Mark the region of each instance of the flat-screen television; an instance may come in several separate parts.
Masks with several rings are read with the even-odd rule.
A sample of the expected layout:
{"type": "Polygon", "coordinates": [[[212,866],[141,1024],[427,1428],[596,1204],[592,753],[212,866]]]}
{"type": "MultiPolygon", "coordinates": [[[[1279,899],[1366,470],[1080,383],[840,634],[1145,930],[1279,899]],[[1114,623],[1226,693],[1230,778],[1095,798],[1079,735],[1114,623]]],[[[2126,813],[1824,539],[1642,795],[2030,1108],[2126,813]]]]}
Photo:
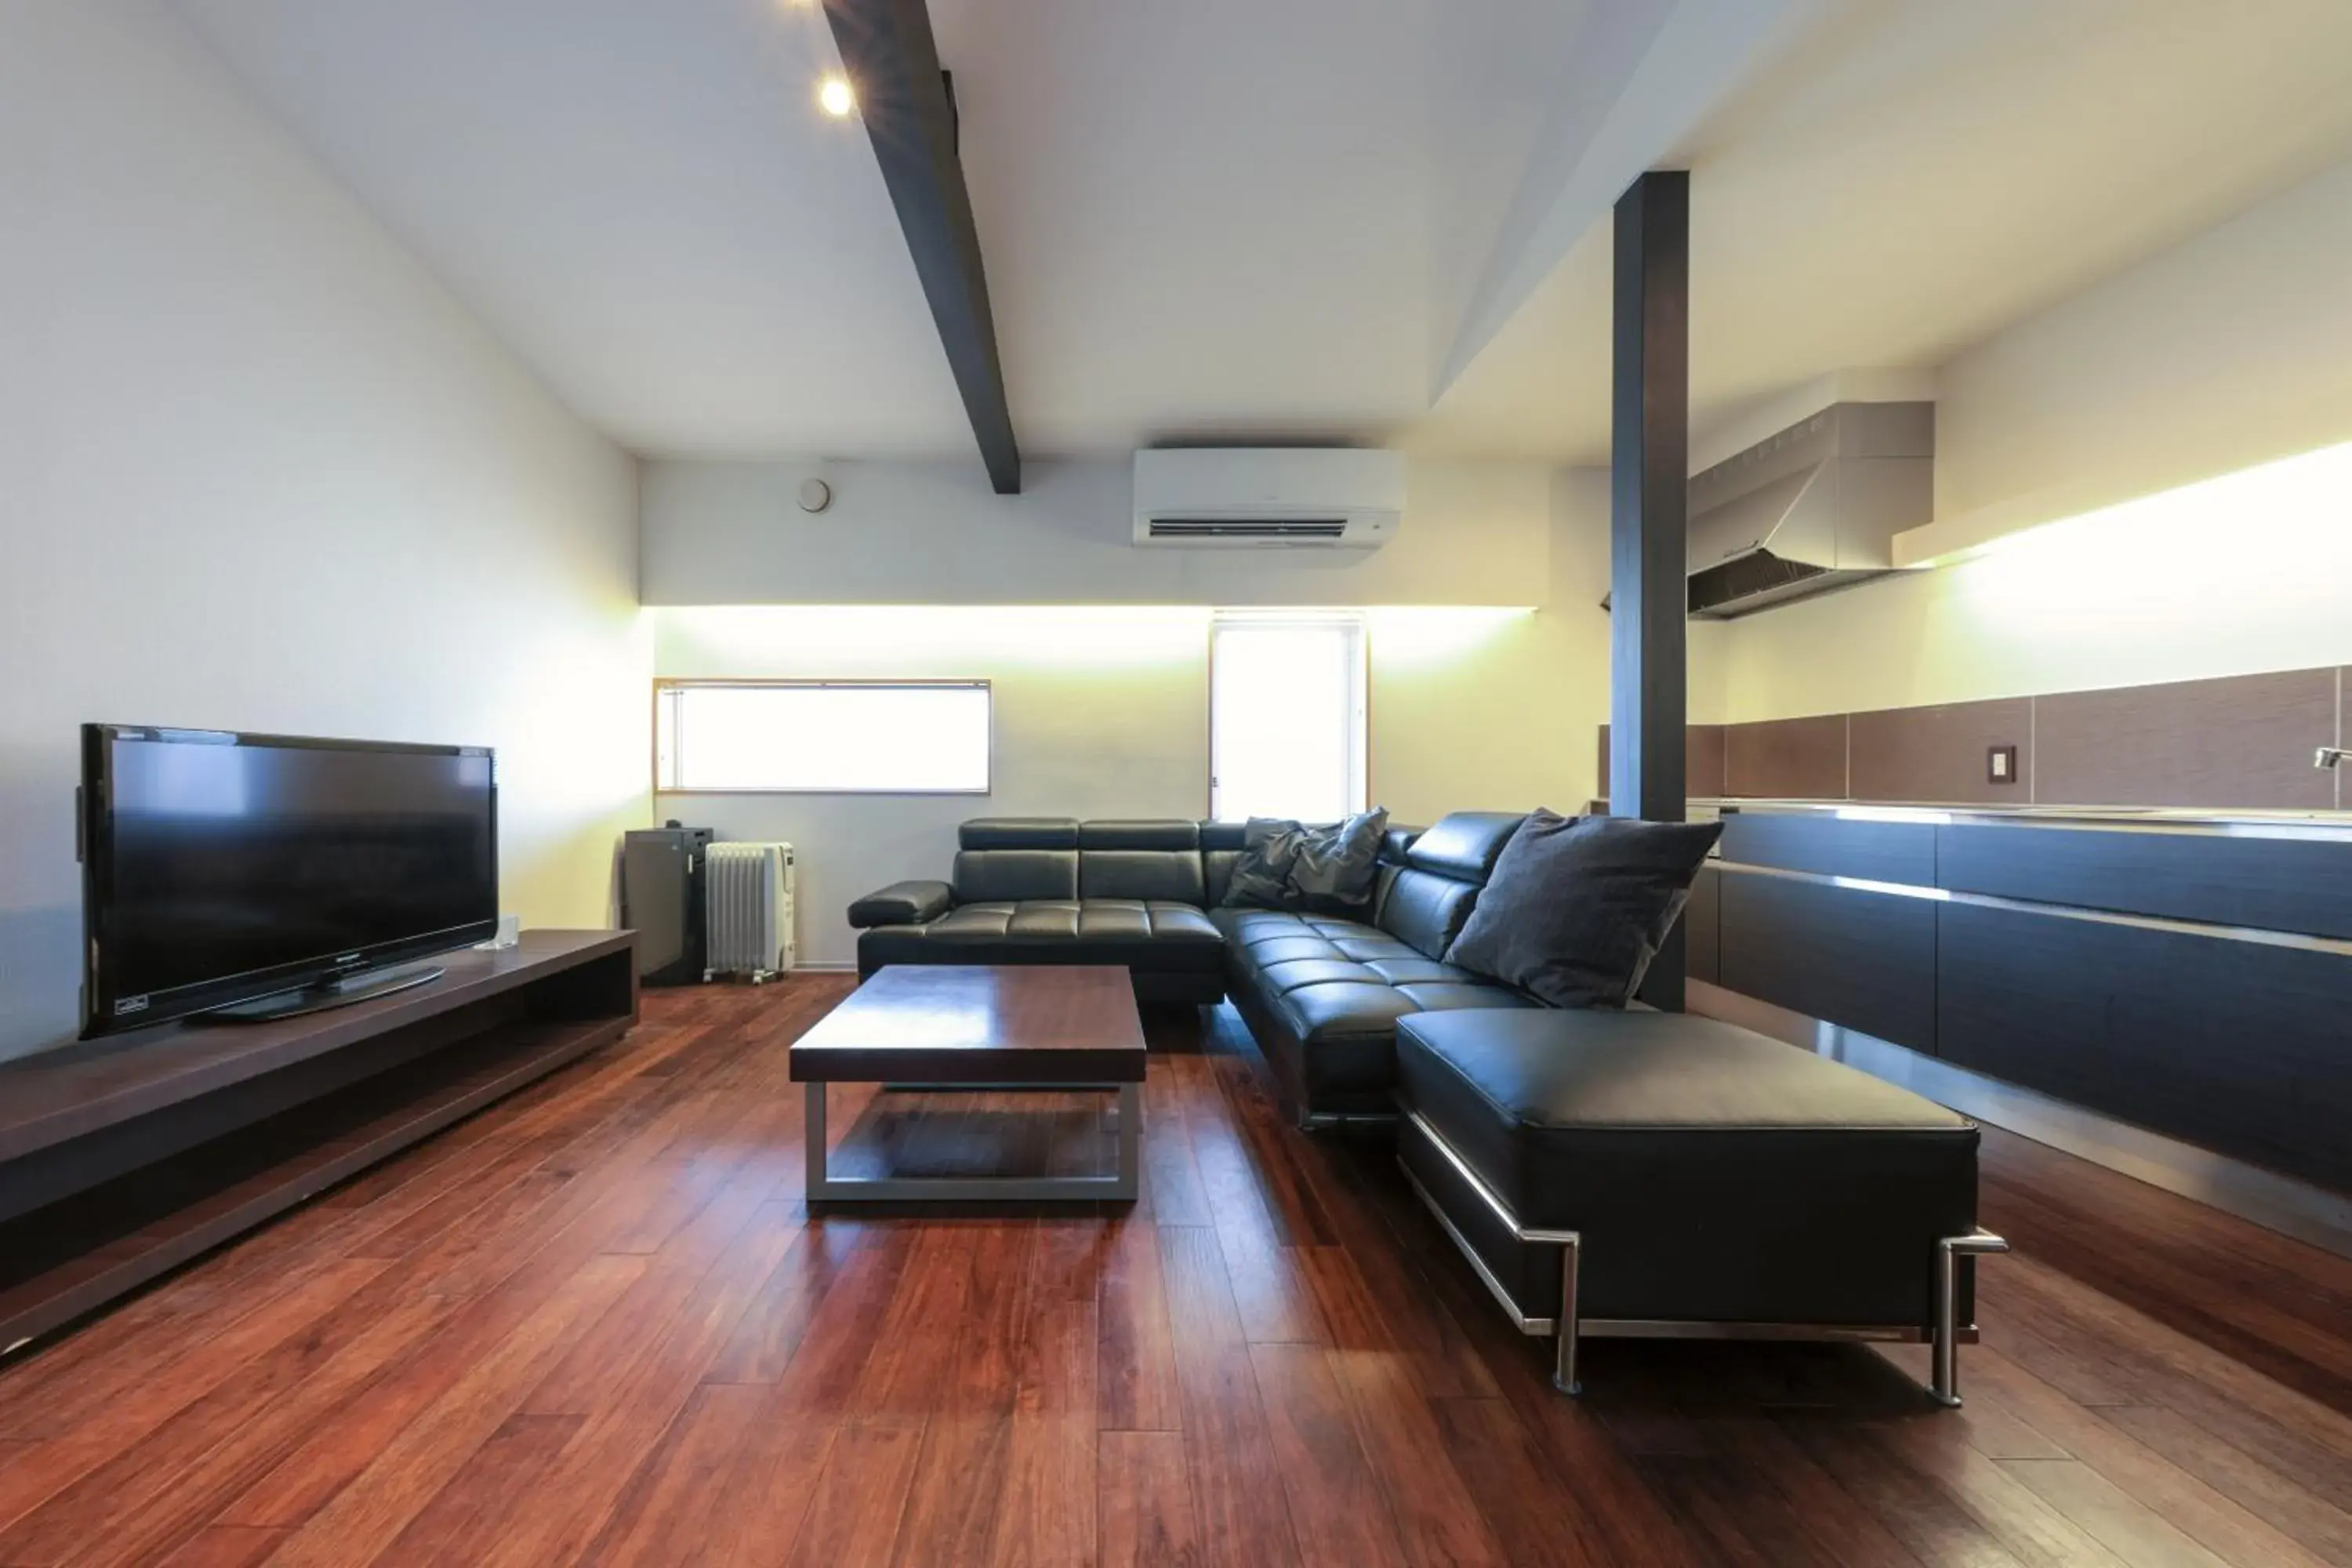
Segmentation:
{"type": "Polygon", "coordinates": [[[84,1038],[334,985],[358,973],[483,941],[497,931],[499,903],[494,756],[483,749],[93,724],[84,726],[80,827],[84,885],[84,1038]]]}

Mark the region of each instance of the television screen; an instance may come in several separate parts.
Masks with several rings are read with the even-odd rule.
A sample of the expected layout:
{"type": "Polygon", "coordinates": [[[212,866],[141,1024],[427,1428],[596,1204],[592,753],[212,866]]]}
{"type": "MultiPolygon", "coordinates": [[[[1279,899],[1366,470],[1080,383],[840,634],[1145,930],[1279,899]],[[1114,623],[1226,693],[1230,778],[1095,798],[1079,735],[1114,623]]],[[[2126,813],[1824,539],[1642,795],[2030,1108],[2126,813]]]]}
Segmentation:
{"type": "Polygon", "coordinates": [[[487,750],[93,725],[84,727],[85,1037],[153,1023],[478,942],[495,932],[499,906],[493,754],[487,750]]]}

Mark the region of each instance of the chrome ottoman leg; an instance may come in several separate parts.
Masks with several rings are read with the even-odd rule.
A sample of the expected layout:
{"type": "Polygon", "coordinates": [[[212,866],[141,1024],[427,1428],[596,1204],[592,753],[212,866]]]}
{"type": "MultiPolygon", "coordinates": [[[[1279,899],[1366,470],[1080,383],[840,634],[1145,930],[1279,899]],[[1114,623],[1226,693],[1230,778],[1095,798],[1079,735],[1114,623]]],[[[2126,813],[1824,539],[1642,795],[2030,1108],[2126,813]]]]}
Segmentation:
{"type": "Polygon", "coordinates": [[[1935,1268],[1936,1317],[1933,1329],[1931,1394],[1940,1405],[1956,1408],[1962,1405],[1958,1385],[1958,1345],[1962,1325],[1958,1322],[1958,1286],[1962,1258],[2009,1251],[2009,1244],[2001,1237],[1980,1228],[1967,1236],[1942,1238],[1937,1244],[1935,1268]]]}
{"type": "Polygon", "coordinates": [[[1578,1368],[1579,1333],[1579,1280],[1580,1255],[1580,1235],[1570,1233],[1562,1244],[1562,1268],[1560,1302],[1555,1324],[1555,1364],[1552,1384],[1559,1392],[1573,1396],[1581,1394],[1578,1368]]]}

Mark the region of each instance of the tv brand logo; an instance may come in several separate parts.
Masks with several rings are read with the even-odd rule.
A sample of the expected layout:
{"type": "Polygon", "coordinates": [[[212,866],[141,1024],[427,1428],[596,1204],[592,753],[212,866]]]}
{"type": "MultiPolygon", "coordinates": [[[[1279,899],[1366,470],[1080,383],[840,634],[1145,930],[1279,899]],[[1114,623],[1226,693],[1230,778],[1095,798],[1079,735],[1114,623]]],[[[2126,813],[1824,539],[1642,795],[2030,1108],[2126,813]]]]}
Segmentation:
{"type": "Polygon", "coordinates": [[[119,1017],[136,1014],[146,1010],[150,1005],[150,998],[144,995],[118,1000],[112,1010],[114,1016],[119,1017]]]}

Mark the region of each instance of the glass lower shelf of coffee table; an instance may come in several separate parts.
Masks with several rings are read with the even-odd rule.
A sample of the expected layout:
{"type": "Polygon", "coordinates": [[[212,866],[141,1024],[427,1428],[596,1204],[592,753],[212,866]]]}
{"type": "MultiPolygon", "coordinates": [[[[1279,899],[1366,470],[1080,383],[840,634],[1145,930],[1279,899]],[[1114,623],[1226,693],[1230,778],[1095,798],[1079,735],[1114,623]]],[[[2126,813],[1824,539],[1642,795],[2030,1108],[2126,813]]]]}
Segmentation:
{"type": "Polygon", "coordinates": [[[838,1148],[829,1151],[827,1083],[805,1081],[806,1193],[813,1208],[867,1204],[1087,1202],[1133,1202],[1139,1194],[1142,1119],[1141,1084],[1006,1086],[897,1086],[872,1098],[838,1148]]]}

